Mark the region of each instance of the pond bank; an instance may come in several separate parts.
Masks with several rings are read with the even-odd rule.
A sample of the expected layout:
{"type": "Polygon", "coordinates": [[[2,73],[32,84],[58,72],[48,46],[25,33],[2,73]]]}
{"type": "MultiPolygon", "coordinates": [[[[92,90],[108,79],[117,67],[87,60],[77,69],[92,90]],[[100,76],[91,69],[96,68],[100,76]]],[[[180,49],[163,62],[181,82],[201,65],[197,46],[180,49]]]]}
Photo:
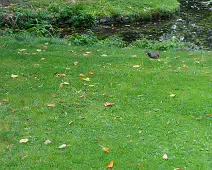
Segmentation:
{"type": "Polygon", "coordinates": [[[175,0],[170,0],[168,3],[164,0],[159,2],[155,0],[149,1],[136,1],[131,0],[127,1],[127,4],[124,0],[114,1],[109,1],[103,0],[100,2],[96,0],[90,0],[84,1],[80,0],[75,2],[71,1],[56,1],[52,2],[49,0],[39,1],[29,1],[27,2],[21,1],[23,3],[17,3],[20,1],[13,0],[13,4],[7,5],[9,4],[5,1],[0,9],[0,14],[2,15],[2,19],[0,19],[0,26],[3,28],[7,28],[20,29],[24,30],[31,29],[30,31],[35,30],[31,28],[36,27],[35,31],[38,31],[44,27],[45,29],[62,28],[68,27],[77,28],[90,28],[96,24],[120,22],[129,22],[137,20],[148,20],[157,19],[163,17],[169,17],[173,15],[179,8],[179,3],[175,0]],[[6,4],[7,6],[3,5],[6,4]]]}

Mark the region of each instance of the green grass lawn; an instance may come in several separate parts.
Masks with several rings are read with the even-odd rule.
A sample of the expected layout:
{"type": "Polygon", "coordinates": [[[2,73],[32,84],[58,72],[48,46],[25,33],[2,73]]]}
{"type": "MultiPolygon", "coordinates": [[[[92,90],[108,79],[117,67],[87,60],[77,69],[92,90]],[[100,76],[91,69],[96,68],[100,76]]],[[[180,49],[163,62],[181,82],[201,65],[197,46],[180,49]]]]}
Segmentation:
{"type": "Polygon", "coordinates": [[[212,83],[212,52],[200,52],[190,53],[183,51],[172,51],[162,52],[160,60],[150,60],[142,49],[133,47],[121,48],[106,46],[79,46],[69,45],[66,41],[53,39],[19,39],[0,37],[0,121],[1,126],[0,143],[0,154],[1,169],[105,169],[110,162],[114,160],[114,169],[172,170],[178,168],[189,170],[209,170],[212,165],[211,154],[211,145],[212,83]],[[28,143],[20,143],[20,139],[28,139],[28,143]],[[48,138],[52,142],[49,144],[43,144],[48,138]],[[113,106],[105,106],[106,102],[113,103],[113,106]],[[67,144],[66,148],[58,149],[63,144],[67,144]],[[168,155],[168,160],[163,159],[164,154],[168,155]]]}

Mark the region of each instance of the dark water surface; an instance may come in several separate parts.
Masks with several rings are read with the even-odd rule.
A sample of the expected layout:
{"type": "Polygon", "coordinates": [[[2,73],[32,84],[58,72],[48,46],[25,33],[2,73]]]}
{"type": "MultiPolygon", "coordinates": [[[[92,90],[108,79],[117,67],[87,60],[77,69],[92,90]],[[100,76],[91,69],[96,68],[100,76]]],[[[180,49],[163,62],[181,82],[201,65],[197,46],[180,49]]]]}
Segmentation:
{"type": "Polygon", "coordinates": [[[212,50],[212,0],[180,0],[180,11],[176,13],[176,15],[169,19],[165,19],[156,21],[142,22],[137,22],[125,24],[116,24],[100,25],[93,30],[98,37],[103,38],[113,35],[117,35],[123,38],[124,41],[130,42],[140,38],[154,39],[158,41],[161,36],[174,36],[180,38],[182,41],[191,42],[205,49],[212,50]]]}

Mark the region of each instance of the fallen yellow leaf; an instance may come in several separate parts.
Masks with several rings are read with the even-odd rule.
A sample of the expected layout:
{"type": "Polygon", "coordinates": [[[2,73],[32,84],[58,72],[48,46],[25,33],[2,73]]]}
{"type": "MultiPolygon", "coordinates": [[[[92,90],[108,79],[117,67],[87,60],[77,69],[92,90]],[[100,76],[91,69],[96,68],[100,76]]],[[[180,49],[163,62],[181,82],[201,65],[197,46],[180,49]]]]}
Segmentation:
{"type": "Polygon", "coordinates": [[[114,164],[114,161],[112,161],[105,167],[108,168],[113,168],[114,164]]]}
{"type": "Polygon", "coordinates": [[[102,146],[103,151],[107,153],[111,152],[110,151],[110,149],[106,147],[102,146]]]}
{"type": "Polygon", "coordinates": [[[90,81],[90,78],[86,77],[88,78],[82,78],[82,80],[86,81],[90,81]]]}
{"type": "Polygon", "coordinates": [[[140,68],[140,65],[133,65],[133,68],[140,68]]]}
{"type": "Polygon", "coordinates": [[[85,77],[85,75],[84,74],[80,74],[80,77],[85,77]]]}

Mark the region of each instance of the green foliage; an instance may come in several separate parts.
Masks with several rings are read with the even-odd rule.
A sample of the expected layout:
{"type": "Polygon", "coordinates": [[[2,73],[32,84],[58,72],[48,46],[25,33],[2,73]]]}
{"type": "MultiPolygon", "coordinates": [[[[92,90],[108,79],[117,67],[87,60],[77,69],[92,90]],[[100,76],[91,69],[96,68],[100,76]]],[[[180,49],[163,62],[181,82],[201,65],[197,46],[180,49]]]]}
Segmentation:
{"type": "Polygon", "coordinates": [[[70,42],[71,44],[78,45],[91,45],[97,43],[98,41],[97,37],[91,32],[90,32],[86,34],[73,34],[69,37],[64,37],[67,38],[70,42]]]}
{"type": "Polygon", "coordinates": [[[159,41],[155,40],[149,40],[144,38],[142,39],[136,40],[135,42],[131,43],[131,46],[134,46],[139,47],[145,49],[152,49],[156,50],[165,51],[173,49],[187,49],[191,48],[196,45],[190,43],[186,43],[179,38],[171,35],[167,36],[166,34],[166,36],[162,36],[159,41]]]}

